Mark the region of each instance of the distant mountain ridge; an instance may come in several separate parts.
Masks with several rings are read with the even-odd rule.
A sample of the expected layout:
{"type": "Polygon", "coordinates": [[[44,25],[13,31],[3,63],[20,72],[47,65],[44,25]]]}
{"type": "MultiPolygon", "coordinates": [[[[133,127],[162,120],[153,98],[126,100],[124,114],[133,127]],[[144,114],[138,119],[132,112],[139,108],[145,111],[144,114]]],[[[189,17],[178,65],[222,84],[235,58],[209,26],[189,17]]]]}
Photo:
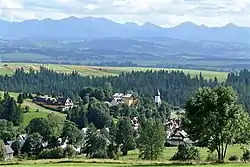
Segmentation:
{"type": "Polygon", "coordinates": [[[191,22],[186,22],[171,28],[164,28],[153,24],[148,22],[141,26],[135,23],[131,22],[123,24],[117,23],[113,21],[103,18],[86,17],[84,18],[70,17],[59,20],[46,19],[42,20],[27,20],[20,22],[12,22],[0,20],[0,37],[10,39],[42,39],[47,40],[88,39],[108,37],[133,38],[140,37],[140,38],[161,37],[170,38],[193,41],[209,41],[230,42],[243,43],[247,44],[250,43],[250,27],[240,27],[231,23],[223,27],[208,27],[204,25],[197,25],[191,22]]]}

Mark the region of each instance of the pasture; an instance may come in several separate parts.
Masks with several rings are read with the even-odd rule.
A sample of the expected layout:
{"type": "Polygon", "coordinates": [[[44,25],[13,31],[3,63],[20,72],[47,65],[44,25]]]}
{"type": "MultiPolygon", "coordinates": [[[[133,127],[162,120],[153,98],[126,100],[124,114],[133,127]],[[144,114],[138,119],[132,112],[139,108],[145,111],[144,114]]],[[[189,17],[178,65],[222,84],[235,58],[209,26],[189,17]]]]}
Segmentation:
{"type": "MultiPolygon", "coordinates": [[[[48,116],[48,114],[53,113],[57,114],[61,116],[65,116],[64,114],[47,109],[44,108],[34,103],[33,103],[31,99],[25,99],[21,106],[22,108],[29,107],[29,112],[24,113],[23,116],[23,121],[21,125],[24,127],[26,127],[32,119],[37,118],[44,118],[48,116]]],[[[10,92],[10,96],[15,98],[16,100],[18,96],[18,93],[10,92]]],[[[3,92],[0,93],[3,95],[3,92]]]]}
{"type": "Polygon", "coordinates": [[[224,72],[210,71],[195,70],[187,69],[181,69],[161,68],[157,68],[135,67],[109,67],[87,66],[70,65],[50,64],[40,64],[18,63],[3,63],[1,64],[0,65],[0,75],[10,75],[14,74],[15,70],[21,68],[23,68],[27,73],[31,67],[32,69],[36,70],[39,70],[41,65],[47,68],[48,68],[60,73],[70,73],[73,71],[75,71],[83,75],[88,76],[116,76],[122,73],[122,72],[143,71],[151,70],[154,71],[164,70],[169,71],[182,71],[187,74],[191,74],[189,75],[193,77],[202,73],[203,77],[207,79],[214,79],[216,76],[219,81],[224,81],[226,78],[228,73],[224,72]]]}

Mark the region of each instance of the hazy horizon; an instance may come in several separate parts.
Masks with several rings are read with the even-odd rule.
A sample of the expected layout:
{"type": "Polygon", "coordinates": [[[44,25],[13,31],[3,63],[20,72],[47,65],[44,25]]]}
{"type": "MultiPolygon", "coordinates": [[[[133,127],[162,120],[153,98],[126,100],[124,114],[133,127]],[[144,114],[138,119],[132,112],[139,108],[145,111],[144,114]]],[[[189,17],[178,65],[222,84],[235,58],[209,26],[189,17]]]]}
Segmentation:
{"type": "Polygon", "coordinates": [[[205,25],[209,27],[222,27],[230,23],[243,27],[250,27],[250,1],[246,0],[236,1],[238,0],[218,0],[215,2],[211,0],[135,0],[60,0],[41,1],[32,0],[0,0],[0,19],[11,21],[20,21],[32,19],[40,19],[50,18],[56,20],[73,16],[82,18],[83,17],[102,17],[119,23],[134,22],[142,26],[146,21],[162,27],[172,27],[185,22],[191,22],[200,25],[205,25]]]}

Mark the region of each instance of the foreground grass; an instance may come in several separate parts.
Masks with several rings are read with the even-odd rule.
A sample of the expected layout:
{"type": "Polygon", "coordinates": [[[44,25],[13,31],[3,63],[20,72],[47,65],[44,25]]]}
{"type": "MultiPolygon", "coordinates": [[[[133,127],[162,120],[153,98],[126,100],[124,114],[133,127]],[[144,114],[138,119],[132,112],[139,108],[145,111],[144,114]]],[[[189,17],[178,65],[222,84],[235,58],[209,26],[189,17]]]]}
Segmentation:
{"type": "Polygon", "coordinates": [[[205,71],[199,70],[181,69],[161,68],[151,68],[131,67],[104,67],[84,66],[70,65],[50,64],[45,64],[43,65],[39,64],[19,63],[8,63],[4,65],[4,63],[0,64],[0,75],[10,75],[14,74],[15,70],[21,68],[28,72],[31,67],[35,70],[39,70],[41,65],[42,66],[43,66],[61,73],[71,73],[72,71],[76,71],[82,74],[82,75],[107,76],[116,76],[124,72],[141,71],[145,71],[149,70],[156,71],[162,70],[171,71],[182,71],[187,74],[189,74],[193,77],[200,74],[202,71],[202,75],[207,79],[217,77],[219,81],[223,81],[227,78],[227,73],[225,72],[205,71]]]}
{"type": "MultiPolygon", "coordinates": [[[[29,112],[25,113],[24,113],[23,117],[23,121],[21,125],[21,126],[26,127],[30,122],[32,120],[35,118],[46,118],[50,113],[54,113],[59,115],[63,117],[65,117],[65,115],[61,113],[57,112],[47,109],[44,108],[34,103],[33,103],[31,99],[25,99],[21,106],[23,108],[25,108],[27,105],[29,108],[29,112]]],[[[10,92],[9,95],[15,98],[16,100],[19,94],[19,93],[10,92]]],[[[1,92],[2,94],[4,93],[2,92],[1,92]]]]}
{"type": "MultiPolygon", "coordinates": [[[[134,151],[130,151],[128,156],[122,157],[118,160],[102,159],[88,159],[84,157],[80,157],[73,159],[63,159],[55,160],[57,159],[47,160],[28,160],[20,161],[16,160],[12,162],[6,163],[6,165],[10,165],[16,167],[21,167],[28,166],[33,167],[52,166],[50,167],[57,166],[65,167],[67,166],[78,167],[82,166],[91,167],[98,166],[113,167],[117,166],[124,167],[128,166],[129,167],[137,167],[163,166],[174,167],[185,166],[194,167],[199,165],[199,167],[233,167],[250,166],[250,163],[245,163],[239,162],[229,163],[228,158],[232,155],[236,155],[241,158],[242,154],[241,145],[235,145],[229,147],[228,154],[226,158],[227,164],[215,164],[206,161],[208,153],[206,148],[200,148],[201,157],[201,161],[183,162],[176,162],[170,161],[171,158],[178,149],[175,147],[169,147],[165,149],[162,158],[157,161],[144,161],[138,158],[138,154],[139,154],[138,150],[134,151]]],[[[246,144],[245,147],[249,147],[246,144]]]]}
{"type": "MultiPolygon", "coordinates": [[[[241,148],[242,146],[249,149],[250,147],[250,146],[246,145],[233,145],[228,147],[228,152],[225,160],[228,160],[229,157],[233,155],[236,155],[238,157],[242,157],[242,150],[241,148]]],[[[161,158],[159,159],[162,161],[166,160],[170,160],[172,157],[177,151],[177,147],[168,147],[164,149],[164,152],[161,158]]],[[[129,160],[137,160],[135,161],[141,160],[138,158],[139,152],[138,150],[134,150],[129,152],[128,156],[121,157],[120,160],[128,161],[129,160]]],[[[208,156],[209,155],[208,150],[207,148],[198,148],[200,152],[200,155],[201,161],[206,161],[206,159],[208,156]]],[[[215,156],[216,158],[216,155],[215,156]]]]}
{"type": "MultiPolygon", "coordinates": [[[[181,167],[185,166],[192,167],[197,167],[198,165],[178,165],[172,164],[174,165],[166,164],[111,164],[93,163],[60,163],[58,164],[33,164],[11,165],[3,165],[3,167],[11,166],[12,167],[48,167],[46,166],[51,167],[89,167],[151,167],[155,166],[168,167],[181,167]]],[[[243,167],[250,166],[250,164],[217,164],[211,165],[211,164],[209,165],[200,165],[198,166],[201,167],[243,167]]]]}

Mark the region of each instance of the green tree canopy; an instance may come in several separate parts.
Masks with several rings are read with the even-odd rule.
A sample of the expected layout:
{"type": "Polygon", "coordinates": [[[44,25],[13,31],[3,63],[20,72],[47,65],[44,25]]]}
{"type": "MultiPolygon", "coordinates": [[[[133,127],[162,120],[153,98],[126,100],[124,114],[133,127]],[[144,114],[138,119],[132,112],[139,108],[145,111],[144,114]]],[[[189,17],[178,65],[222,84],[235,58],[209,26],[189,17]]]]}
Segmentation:
{"type": "Polygon", "coordinates": [[[121,144],[122,146],[122,152],[123,156],[125,156],[127,155],[129,150],[134,149],[135,145],[135,137],[133,135],[133,130],[132,125],[130,120],[131,119],[127,117],[123,117],[118,121],[117,126],[116,142],[117,144],[121,144]]]}
{"type": "Polygon", "coordinates": [[[195,96],[189,99],[186,105],[186,116],[184,122],[184,127],[186,131],[190,136],[193,141],[197,141],[201,142],[204,146],[208,147],[212,152],[217,150],[218,160],[223,161],[226,155],[227,151],[228,145],[234,142],[240,136],[248,130],[249,124],[249,115],[243,110],[242,106],[237,104],[237,95],[231,87],[220,86],[212,89],[210,88],[204,88],[197,91],[195,96]]]}
{"type": "Polygon", "coordinates": [[[16,135],[16,132],[12,122],[10,122],[6,120],[0,120],[0,139],[4,140],[6,143],[8,140],[12,140],[15,139],[16,135]]]}
{"type": "Polygon", "coordinates": [[[39,155],[43,148],[42,143],[43,137],[38,133],[34,133],[30,135],[29,136],[26,140],[21,150],[22,153],[26,153],[30,155],[28,156],[35,155],[39,155]]]}
{"type": "Polygon", "coordinates": [[[83,139],[83,133],[82,131],[78,129],[77,125],[73,122],[66,120],[64,123],[62,137],[64,140],[64,141],[68,140],[68,144],[75,145],[80,143],[83,139]]]}
{"type": "Polygon", "coordinates": [[[29,134],[38,133],[42,136],[44,140],[49,141],[53,135],[53,130],[51,126],[50,125],[50,121],[49,123],[48,119],[44,118],[36,118],[34,119],[30,122],[26,128],[27,133],[29,134]]]}
{"type": "Polygon", "coordinates": [[[160,120],[150,119],[149,119],[144,122],[141,121],[141,126],[139,131],[138,146],[140,154],[139,153],[139,158],[145,159],[148,160],[156,160],[160,157],[163,152],[165,140],[165,134],[164,127],[160,120]]]}

